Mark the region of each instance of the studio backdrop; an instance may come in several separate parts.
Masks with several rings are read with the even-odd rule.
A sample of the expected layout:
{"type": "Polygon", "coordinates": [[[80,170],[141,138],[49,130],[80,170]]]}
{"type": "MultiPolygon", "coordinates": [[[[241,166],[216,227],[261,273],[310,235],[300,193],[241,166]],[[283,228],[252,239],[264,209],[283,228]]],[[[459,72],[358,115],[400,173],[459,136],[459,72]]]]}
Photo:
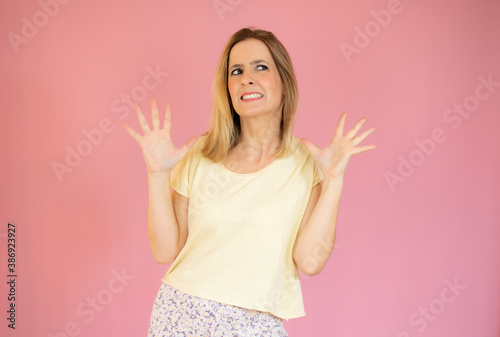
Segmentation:
{"type": "MultiPolygon", "coordinates": [[[[152,257],[147,234],[147,174],[140,148],[122,127],[126,123],[140,130],[133,106],[139,104],[150,120],[150,98],[156,98],[162,108],[169,101],[173,106],[172,137],[176,147],[208,130],[212,103],[212,83],[218,59],[227,39],[240,28],[251,26],[272,31],[288,49],[298,78],[300,100],[292,134],[308,138],[321,147],[329,145],[340,113],[347,111],[348,126],[365,116],[376,129],[364,145],[376,144],[378,148],[353,158],[348,165],[340,207],[335,248],[322,273],[314,277],[300,276],[307,316],[284,322],[290,336],[347,337],[500,337],[500,0],[449,0],[275,1],[253,0],[144,1],[20,0],[0,3],[1,110],[0,336],[72,337],[77,336],[146,336],[153,302],[169,265],[157,264],[152,257]]],[[[324,256],[320,248],[315,258],[324,256]]]]}

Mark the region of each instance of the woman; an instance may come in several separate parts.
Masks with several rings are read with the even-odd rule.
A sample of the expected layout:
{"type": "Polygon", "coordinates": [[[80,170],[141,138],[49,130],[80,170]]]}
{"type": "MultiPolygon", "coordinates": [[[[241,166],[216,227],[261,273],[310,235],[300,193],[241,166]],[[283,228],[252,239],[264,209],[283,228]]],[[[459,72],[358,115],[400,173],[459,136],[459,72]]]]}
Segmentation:
{"type": "Polygon", "coordinates": [[[152,131],[138,105],[136,109],[144,137],[125,125],[126,129],[141,146],[147,164],[149,188],[148,233],[153,255],[158,263],[172,263],[163,281],[155,301],[149,327],[149,336],[211,336],[215,335],[260,336],[287,336],[282,320],[305,315],[302,299],[298,270],[307,275],[315,275],[321,272],[333,249],[338,207],[346,166],[351,156],[376,147],[357,145],[375,129],[369,129],[356,135],[367,119],[362,119],[343,136],[345,113],[341,116],[331,143],[327,148],[319,149],[306,138],[298,139],[291,134],[298,98],[296,81],[290,58],[285,48],[270,31],[242,29],[230,38],[221,56],[214,81],[214,105],[210,129],[198,139],[193,137],[177,150],[170,140],[171,108],[167,102],[164,127],[160,129],[160,120],[156,101],[152,100],[152,131]]]}

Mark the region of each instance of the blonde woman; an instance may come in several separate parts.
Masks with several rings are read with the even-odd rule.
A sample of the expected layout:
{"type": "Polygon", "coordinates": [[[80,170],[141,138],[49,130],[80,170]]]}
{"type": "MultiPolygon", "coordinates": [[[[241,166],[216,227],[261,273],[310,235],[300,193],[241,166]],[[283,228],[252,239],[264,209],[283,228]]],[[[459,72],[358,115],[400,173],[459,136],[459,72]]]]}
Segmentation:
{"type": "Polygon", "coordinates": [[[330,145],[322,150],[305,138],[299,139],[291,134],[298,101],[296,78],[288,52],[271,32],[245,28],[235,33],[229,40],[222,53],[214,81],[214,99],[211,126],[205,134],[190,139],[180,148],[176,148],[170,139],[171,109],[167,102],[164,124],[161,128],[157,101],[152,99],[152,130],[138,106],[136,110],[144,136],[125,125],[126,129],[142,148],[147,167],[149,190],[148,233],[154,259],[159,263],[172,263],[166,274],[154,303],[149,326],[149,336],[287,336],[282,320],[305,316],[298,270],[307,275],[315,275],[321,272],[333,249],[338,208],[346,167],[352,155],[373,149],[374,145],[358,146],[375,128],[370,128],[358,135],[366,119],[361,119],[344,135],[345,112],[340,118],[330,145]]]}

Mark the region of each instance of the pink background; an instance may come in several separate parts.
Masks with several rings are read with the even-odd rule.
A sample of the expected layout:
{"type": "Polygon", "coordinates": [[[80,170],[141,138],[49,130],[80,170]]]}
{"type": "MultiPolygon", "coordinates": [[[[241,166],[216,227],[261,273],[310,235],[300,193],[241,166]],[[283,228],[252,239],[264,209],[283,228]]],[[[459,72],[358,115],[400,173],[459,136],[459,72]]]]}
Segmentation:
{"type": "Polygon", "coordinates": [[[300,103],[293,135],[309,138],[322,147],[329,143],[339,115],[348,110],[348,125],[365,116],[378,129],[366,143],[376,143],[379,149],[353,158],[348,168],[338,224],[337,245],[322,274],[302,280],[307,316],[284,323],[291,336],[379,337],[437,336],[500,337],[500,185],[499,181],[500,115],[500,1],[384,1],[269,1],[259,0],[147,1],[126,2],[113,0],[91,1],[2,1],[1,6],[1,159],[1,263],[1,336],[146,336],[153,301],[168,266],[153,262],[146,231],[147,187],[145,167],[138,144],[122,129],[123,122],[139,128],[133,110],[123,101],[127,97],[149,112],[149,98],[156,97],[162,105],[171,100],[173,107],[173,140],[178,145],[207,129],[210,115],[212,78],[224,42],[237,30],[250,25],[273,31],[290,51],[299,81],[300,103]],[[7,329],[7,221],[17,225],[17,269],[16,330],[7,329]],[[349,44],[358,51],[346,56],[340,47],[349,44]],[[69,170],[57,175],[52,165],[57,162],[69,170]],[[67,154],[77,150],[85,154],[79,161],[67,154]],[[453,110],[456,104],[466,105],[462,116],[453,110]],[[498,82],[487,89],[478,78],[498,82]],[[148,74],[157,68],[156,79],[148,74]],[[84,133],[92,134],[92,144],[84,133]]]}

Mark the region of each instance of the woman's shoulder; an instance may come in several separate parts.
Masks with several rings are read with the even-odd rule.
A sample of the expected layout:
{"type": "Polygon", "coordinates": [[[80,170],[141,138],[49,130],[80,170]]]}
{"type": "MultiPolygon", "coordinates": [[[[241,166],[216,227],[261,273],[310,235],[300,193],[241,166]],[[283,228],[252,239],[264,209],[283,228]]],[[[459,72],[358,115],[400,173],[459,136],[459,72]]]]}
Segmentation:
{"type": "Polygon", "coordinates": [[[177,166],[178,166],[182,169],[185,165],[189,165],[190,166],[200,161],[203,157],[201,151],[206,137],[203,135],[196,137],[198,138],[195,143],[188,151],[178,164],[177,166]]]}
{"type": "Polygon", "coordinates": [[[202,146],[205,142],[207,138],[207,133],[204,133],[196,137],[198,138],[195,144],[197,146],[202,146]]]}
{"type": "Polygon", "coordinates": [[[290,149],[292,154],[296,155],[301,156],[301,157],[310,155],[310,152],[306,146],[302,143],[301,138],[292,135],[291,147],[290,149]]]}
{"type": "Polygon", "coordinates": [[[198,138],[193,146],[190,150],[190,151],[194,156],[194,154],[198,155],[201,154],[201,149],[202,149],[207,137],[206,134],[203,134],[196,137],[198,138]]]}

